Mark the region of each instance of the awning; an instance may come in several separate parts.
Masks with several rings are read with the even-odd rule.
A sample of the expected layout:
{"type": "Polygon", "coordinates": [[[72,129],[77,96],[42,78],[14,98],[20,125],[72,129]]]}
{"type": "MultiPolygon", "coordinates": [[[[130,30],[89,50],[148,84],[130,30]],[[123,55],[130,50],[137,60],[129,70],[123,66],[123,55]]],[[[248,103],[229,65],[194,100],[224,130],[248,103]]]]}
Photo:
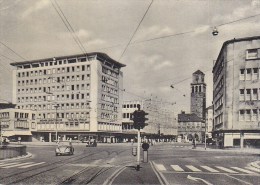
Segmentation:
{"type": "Polygon", "coordinates": [[[3,131],[3,135],[4,137],[8,137],[17,135],[21,135],[28,136],[32,135],[31,131],[3,131]]]}

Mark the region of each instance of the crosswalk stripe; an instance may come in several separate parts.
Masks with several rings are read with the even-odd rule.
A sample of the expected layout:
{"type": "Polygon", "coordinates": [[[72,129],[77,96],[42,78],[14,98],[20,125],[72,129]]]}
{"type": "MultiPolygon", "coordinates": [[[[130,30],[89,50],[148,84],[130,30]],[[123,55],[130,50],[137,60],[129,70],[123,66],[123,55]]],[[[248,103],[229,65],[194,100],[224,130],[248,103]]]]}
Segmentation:
{"type": "Polygon", "coordinates": [[[207,166],[200,166],[203,168],[211,172],[218,173],[219,171],[207,166]]]}
{"type": "Polygon", "coordinates": [[[29,165],[18,167],[19,168],[26,168],[38,165],[45,163],[46,162],[41,162],[39,163],[29,164],[29,165]]]}
{"type": "Polygon", "coordinates": [[[201,170],[191,165],[186,165],[186,167],[195,172],[200,172],[201,170]]]}
{"type": "Polygon", "coordinates": [[[166,171],[166,167],[165,169],[164,165],[160,164],[155,164],[158,170],[162,171],[166,171]]]}
{"type": "Polygon", "coordinates": [[[242,169],[244,168],[234,167],[230,167],[233,169],[246,173],[250,174],[254,174],[254,172],[248,170],[242,169]]]}
{"type": "Polygon", "coordinates": [[[12,165],[3,167],[1,168],[10,168],[20,166],[27,165],[32,163],[34,162],[26,162],[28,163],[24,163],[16,164],[12,165]]]}
{"type": "Polygon", "coordinates": [[[0,165],[0,167],[9,166],[9,165],[18,164],[17,162],[12,162],[14,163],[5,163],[0,165]]]}
{"type": "Polygon", "coordinates": [[[176,171],[181,172],[185,171],[178,165],[171,165],[171,167],[176,171]]]}
{"type": "Polygon", "coordinates": [[[215,167],[226,172],[231,173],[239,173],[237,172],[224,167],[218,166],[215,167]]]}
{"type": "Polygon", "coordinates": [[[246,167],[246,169],[248,169],[252,171],[260,173],[260,169],[259,169],[252,167],[246,167]]]}

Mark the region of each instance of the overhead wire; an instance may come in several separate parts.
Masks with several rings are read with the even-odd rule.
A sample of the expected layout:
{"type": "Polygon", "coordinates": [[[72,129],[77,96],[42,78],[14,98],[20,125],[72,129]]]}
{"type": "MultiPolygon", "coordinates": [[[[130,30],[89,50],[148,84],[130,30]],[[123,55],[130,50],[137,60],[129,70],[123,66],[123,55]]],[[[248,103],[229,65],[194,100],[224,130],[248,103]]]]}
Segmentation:
{"type": "Polygon", "coordinates": [[[83,54],[87,54],[87,53],[83,45],[76,34],[75,33],[74,29],[73,28],[66,17],[62,10],[56,1],[56,0],[51,0],[52,5],[55,10],[64,24],[67,29],[80,49],[81,50],[83,54]],[[54,1],[54,3],[52,2],[54,1]],[[57,6],[57,8],[55,7],[57,6]],[[55,5],[56,3],[56,6],[55,5]]]}
{"type": "Polygon", "coordinates": [[[120,61],[127,49],[132,40],[140,26],[144,19],[151,6],[153,2],[153,0],[151,0],[151,2],[147,8],[143,16],[135,30],[126,46],[121,55],[119,59],[119,61],[120,61]]]}
{"type": "Polygon", "coordinates": [[[27,59],[23,57],[11,48],[4,43],[0,41],[1,44],[11,51],[17,56],[24,60],[28,60],[27,59]]]}

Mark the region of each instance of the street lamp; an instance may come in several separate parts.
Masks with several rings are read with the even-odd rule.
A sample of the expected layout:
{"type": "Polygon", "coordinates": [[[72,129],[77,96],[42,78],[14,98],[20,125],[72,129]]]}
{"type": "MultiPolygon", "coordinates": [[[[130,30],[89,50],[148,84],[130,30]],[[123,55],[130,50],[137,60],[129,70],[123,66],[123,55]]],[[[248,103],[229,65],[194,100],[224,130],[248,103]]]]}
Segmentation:
{"type": "Polygon", "coordinates": [[[57,142],[58,140],[58,136],[57,125],[57,121],[58,115],[57,114],[57,110],[59,106],[57,103],[54,107],[55,107],[56,111],[55,123],[56,127],[56,131],[55,136],[57,142]]]}

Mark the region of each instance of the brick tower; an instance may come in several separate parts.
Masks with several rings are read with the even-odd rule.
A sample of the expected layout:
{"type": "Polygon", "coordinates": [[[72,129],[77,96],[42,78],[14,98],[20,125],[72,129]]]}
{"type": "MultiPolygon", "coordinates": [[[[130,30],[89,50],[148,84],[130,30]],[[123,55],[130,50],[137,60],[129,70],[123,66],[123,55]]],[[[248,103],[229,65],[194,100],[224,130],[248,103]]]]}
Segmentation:
{"type": "Polygon", "coordinates": [[[204,78],[205,74],[199,70],[195,71],[192,76],[191,91],[191,113],[194,113],[199,117],[205,120],[206,99],[206,85],[204,82],[204,78]]]}

